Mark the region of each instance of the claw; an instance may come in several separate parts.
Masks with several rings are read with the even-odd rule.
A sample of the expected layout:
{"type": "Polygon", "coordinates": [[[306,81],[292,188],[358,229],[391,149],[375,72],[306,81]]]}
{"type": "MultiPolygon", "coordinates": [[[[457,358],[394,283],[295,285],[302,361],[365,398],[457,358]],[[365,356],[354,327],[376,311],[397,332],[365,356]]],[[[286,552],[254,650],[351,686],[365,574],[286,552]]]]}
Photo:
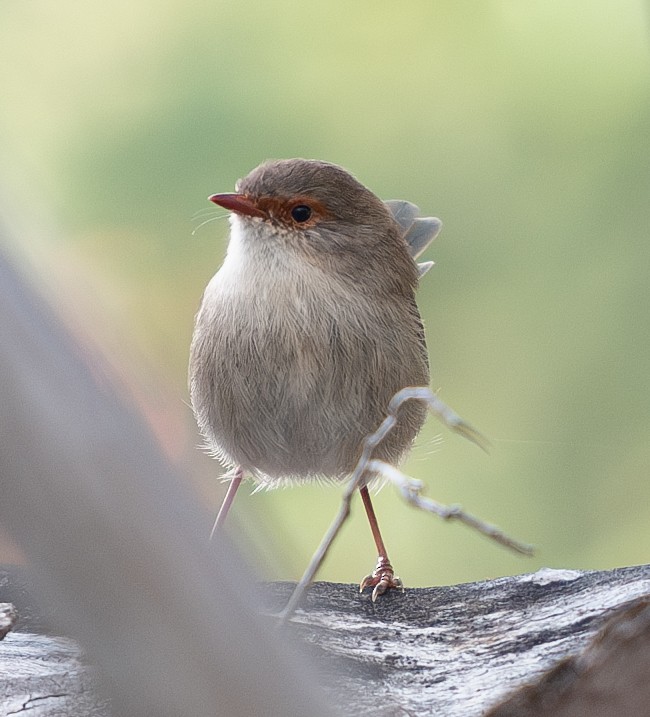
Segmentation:
{"type": "Polygon", "coordinates": [[[359,590],[361,594],[366,588],[371,586],[373,584],[372,582],[372,578],[373,578],[372,574],[368,574],[370,575],[365,576],[360,583],[359,590]]]}
{"type": "Polygon", "coordinates": [[[371,598],[374,603],[378,597],[382,595],[390,589],[398,589],[404,593],[404,587],[400,578],[394,574],[394,571],[389,561],[385,558],[380,556],[375,570],[370,574],[364,577],[360,584],[360,592],[362,592],[368,587],[374,587],[371,598]]]}

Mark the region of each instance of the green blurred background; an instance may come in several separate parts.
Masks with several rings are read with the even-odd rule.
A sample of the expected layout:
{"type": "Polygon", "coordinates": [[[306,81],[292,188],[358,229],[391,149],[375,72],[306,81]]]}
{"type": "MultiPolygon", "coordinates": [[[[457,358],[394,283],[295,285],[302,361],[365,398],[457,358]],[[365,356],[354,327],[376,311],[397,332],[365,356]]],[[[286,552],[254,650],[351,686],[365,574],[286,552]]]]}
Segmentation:
{"type": "MultiPolygon", "coordinates": [[[[491,438],[494,448],[489,456],[430,421],[405,469],[428,484],[428,494],[442,502],[456,502],[538,548],[535,559],[517,557],[463,528],[412,510],[387,486],[375,502],[392,559],[407,586],[448,583],[534,570],[538,567],[604,568],[650,561],[649,335],[650,99],[647,5],[633,0],[436,2],[239,2],[4,0],[0,5],[0,201],[4,220],[16,239],[12,248],[76,329],[101,347],[147,414],[170,456],[190,471],[211,510],[215,510],[224,487],[216,481],[219,465],[195,449],[198,439],[187,403],[186,365],[193,318],[204,286],[223,258],[228,232],[225,218],[199,226],[209,193],[232,190],[235,180],[267,157],[311,156],[342,164],[383,198],[408,198],[444,220],[445,230],[425,256],[437,262],[418,293],[431,355],[433,383],[445,401],[491,438]]],[[[314,486],[239,496],[229,528],[265,577],[298,578],[338,507],[340,487],[314,486]]],[[[357,581],[374,566],[374,547],[359,504],[320,576],[332,581],[357,581]]]]}

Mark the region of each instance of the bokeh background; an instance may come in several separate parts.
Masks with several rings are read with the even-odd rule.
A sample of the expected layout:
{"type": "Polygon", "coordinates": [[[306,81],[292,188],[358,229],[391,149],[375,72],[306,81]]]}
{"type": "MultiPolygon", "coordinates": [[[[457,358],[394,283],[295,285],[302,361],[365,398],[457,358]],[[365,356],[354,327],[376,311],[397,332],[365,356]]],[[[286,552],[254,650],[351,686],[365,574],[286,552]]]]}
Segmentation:
{"type": "MultiPolygon", "coordinates": [[[[520,558],[461,527],[413,511],[387,486],[375,502],[392,560],[408,586],[450,583],[550,567],[606,568],[650,561],[650,326],[650,77],[647,3],[630,0],[533,0],[354,2],[115,0],[106,4],[70,0],[4,0],[0,5],[0,208],[13,255],[84,343],[102,352],[146,414],[169,456],[183,466],[212,511],[223,493],[218,464],[195,448],[199,441],[187,403],[186,364],[193,319],[204,286],[224,257],[228,226],[224,218],[202,225],[209,193],[231,190],[236,179],[267,157],[311,156],[342,164],[383,198],[407,198],[444,220],[444,231],[425,257],[437,261],[418,293],[431,355],[433,382],[445,401],[493,440],[489,456],[430,421],[405,469],[428,484],[428,494],[443,502],[454,502],[537,547],[535,559],[520,558]]],[[[265,493],[241,492],[229,528],[264,578],[298,578],[339,505],[340,487],[316,486],[265,493]]],[[[374,566],[375,550],[359,504],[320,576],[335,581],[357,581],[374,566]]]]}

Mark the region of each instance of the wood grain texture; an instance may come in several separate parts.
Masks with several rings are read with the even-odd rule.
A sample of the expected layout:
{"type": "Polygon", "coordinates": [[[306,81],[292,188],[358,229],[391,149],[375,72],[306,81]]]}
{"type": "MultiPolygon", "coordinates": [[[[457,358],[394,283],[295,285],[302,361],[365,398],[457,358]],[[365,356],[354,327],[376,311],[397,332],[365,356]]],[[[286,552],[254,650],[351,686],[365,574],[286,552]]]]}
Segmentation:
{"type": "MultiPolygon", "coordinates": [[[[645,684],[650,665],[650,609],[644,596],[650,593],[650,565],[600,572],[545,570],[532,574],[448,587],[408,589],[405,593],[390,592],[375,603],[353,585],[315,583],[288,628],[303,644],[316,668],[334,714],[391,717],[438,714],[447,716],[480,717],[490,712],[490,717],[537,717],[591,715],[602,717],[647,714],[627,709],[629,705],[650,704],[645,684]]],[[[18,701],[43,696],[39,717],[87,713],[82,711],[56,712],[52,691],[61,688],[61,674],[65,674],[64,692],[90,705],[95,670],[82,661],[73,641],[45,635],[11,633],[0,646],[0,692],[12,707],[0,706],[0,717],[9,717],[18,701]],[[29,670],[17,681],[17,664],[29,670]],[[27,665],[39,664],[38,674],[27,665]]],[[[257,586],[263,609],[271,626],[291,593],[294,583],[274,583],[257,586]]],[[[32,610],[22,629],[47,622],[32,610]]],[[[106,705],[98,699],[89,715],[105,716],[106,705]]],[[[146,672],[147,663],[135,668],[146,672]]]]}

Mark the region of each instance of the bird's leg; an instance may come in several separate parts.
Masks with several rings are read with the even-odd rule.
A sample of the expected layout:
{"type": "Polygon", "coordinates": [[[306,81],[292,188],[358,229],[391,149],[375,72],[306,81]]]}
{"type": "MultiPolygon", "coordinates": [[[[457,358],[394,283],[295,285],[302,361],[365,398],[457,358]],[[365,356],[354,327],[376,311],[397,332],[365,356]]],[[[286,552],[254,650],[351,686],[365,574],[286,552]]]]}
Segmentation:
{"type": "Polygon", "coordinates": [[[359,489],[378,553],[378,560],[374,571],[362,580],[360,586],[361,592],[367,587],[374,587],[372,594],[373,602],[390,588],[397,588],[403,591],[402,581],[395,575],[386,550],[379,528],[367,485],[363,485],[359,489]]]}
{"type": "Polygon", "coordinates": [[[234,471],[228,487],[226,495],[221,505],[211,532],[210,537],[211,540],[221,527],[225,521],[227,515],[234,500],[237,491],[243,479],[243,472],[242,468],[238,466],[234,471]]]}

